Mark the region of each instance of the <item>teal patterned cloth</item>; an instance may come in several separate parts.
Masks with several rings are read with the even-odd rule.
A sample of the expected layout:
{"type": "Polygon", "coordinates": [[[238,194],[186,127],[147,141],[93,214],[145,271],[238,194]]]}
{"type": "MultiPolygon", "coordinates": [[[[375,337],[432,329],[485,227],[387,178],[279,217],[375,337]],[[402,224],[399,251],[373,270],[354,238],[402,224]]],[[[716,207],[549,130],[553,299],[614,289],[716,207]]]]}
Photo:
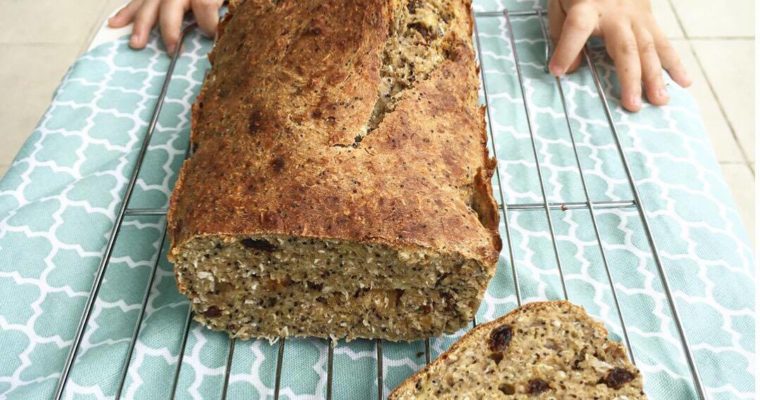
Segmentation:
{"type": "MultiPolygon", "coordinates": [[[[99,46],[79,59],[64,78],[48,110],[0,184],[0,399],[48,399],[54,392],[118,210],[169,61],[154,34],[147,49],[137,52],[128,49],[126,38],[99,46]]],[[[628,114],[617,105],[618,89],[611,64],[602,51],[593,51],[646,211],[709,399],[754,398],[754,306],[753,253],[701,123],[699,112],[686,91],[670,84],[671,104],[660,108],[647,106],[638,114],[628,114]]],[[[66,399],[113,398],[154,265],[158,262],[147,306],[121,394],[124,398],[164,399],[169,396],[177,363],[182,361],[177,392],[178,398],[209,399],[221,396],[229,342],[227,337],[192,322],[183,359],[178,356],[188,310],[187,300],[178,293],[162,240],[165,221],[162,216],[126,217],[64,392],[66,399]]],[[[597,209],[595,215],[637,365],[644,372],[646,391],[651,399],[694,399],[695,392],[657,271],[636,209],[597,209]]],[[[506,24],[503,17],[478,17],[501,186],[494,182],[497,201],[510,204],[543,202],[506,24]]],[[[555,81],[544,73],[544,43],[536,16],[512,18],[548,201],[582,203],[585,199],[555,81]]],[[[130,205],[134,208],[165,208],[188,143],[190,106],[204,78],[210,41],[193,32],[186,41],[130,205]]],[[[477,316],[477,322],[492,320],[517,306],[511,268],[516,268],[523,302],[564,297],[545,212],[534,210],[510,210],[506,222],[502,214],[502,238],[508,221],[515,265],[511,265],[507,244],[477,316]]],[[[630,200],[632,196],[588,67],[562,80],[573,133],[593,201],[630,200]]],[[[557,209],[550,212],[569,298],[606,323],[614,340],[622,340],[622,331],[588,209],[557,209]]],[[[295,339],[285,341],[280,397],[288,399],[317,399],[326,396],[327,341],[318,339],[295,339]]],[[[255,340],[235,342],[228,394],[231,399],[273,397],[278,344],[255,340]]],[[[333,394],[335,399],[369,399],[377,397],[377,361],[374,341],[339,342],[335,348],[333,394]]],[[[425,364],[423,342],[383,344],[384,394],[425,364]]],[[[535,2],[476,0],[476,10],[531,9],[535,2]]],[[[430,340],[434,358],[465,331],[430,340]]]]}

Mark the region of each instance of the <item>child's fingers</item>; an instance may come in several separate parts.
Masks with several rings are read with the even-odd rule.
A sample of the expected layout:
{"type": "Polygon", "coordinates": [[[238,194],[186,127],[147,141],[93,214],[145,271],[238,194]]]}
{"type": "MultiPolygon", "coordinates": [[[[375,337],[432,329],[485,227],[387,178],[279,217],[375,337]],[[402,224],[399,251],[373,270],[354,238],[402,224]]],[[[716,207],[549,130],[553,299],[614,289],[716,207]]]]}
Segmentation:
{"type": "Polygon", "coordinates": [[[562,26],[562,31],[549,66],[551,73],[557,76],[565,74],[576,61],[585,43],[595,30],[597,26],[599,15],[594,6],[586,3],[580,3],[568,10],[565,20],[562,26]]]}
{"type": "Polygon", "coordinates": [[[120,28],[125,26],[132,22],[134,16],[139,9],[143,2],[143,0],[132,0],[125,6],[121,8],[118,12],[108,19],[108,26],[112,28],[120,28]]]}
{"type": "Polygon", "coordinates": [[[179,39],[183,17],[187,7],[187,0],[162,0],[160,8],[159,19],[161,34],[165,46],[168,53],[172,54],[176,49],[177,43],[179,39]]]}
{"type": "Polygon", "coordinates": [[[558,41],[562,31],[562,26],[564,23],[566,17],[559,0],[548,0],[548,13],[549,35],[553,46],[555,47],[558,41]]]}
{"type": "Polygon", "coordinates": [[[656,28],[654,33],[656,49],[663,67],[675,82],[682,87],[687,87],[691,85],[692,81],[687,71],[683,65],[678,54],[664,34],[659,28],[656,28]]]}
{"type": "Polygon", "coordinates": [[[219,21],[219,8],[221,7],[222,1],[218,0],[191,0],[192,11],[199,26],[204,33],[210,37],[214,37],[216,33],[216,29],[219,21]]]}
{"type": "Polygon", "coordinates": [[[639,53],[639,47],[632,29],[629,23],[621,21],[616,21],[615,25],[609,26],[605,31],[606,46],[610,55],[613,59],[615,64],[621,88],[621,102],[624,108],[630,111],[637,112],[641,107],[641,65],[639,53]]]}
{"type": "Polygon", "coordinates": [[[130,47],[136,49],[140,49],[144,48],[148,40],[150,31],[157,21],[160,2],[160,0],[145,0],[136,15],[134,21],[133,31],[129,43],[130,47]]]}
{"type": "MultiPolygon", "coordinates": [[[[560,5],[560,0],[550,0],[548,4],[549,33],[554,50],[559,41],[562,31],[562,27],[565,21],[566,16],[561,4],[560,5]]],[[[577,57],[572,62],[567,70],[567,73],[571,73],[578,69],[581,63],[581,54],[579,53],[577,57]]]]}
{"type": "Polygon", "coordinates": [[[662,75],[662,68],[653,37],[647,30],[640,28],[635,28],[641,64],[644,87],[647,99],[652,105],[666,105],[669,99],[662,75]]]}

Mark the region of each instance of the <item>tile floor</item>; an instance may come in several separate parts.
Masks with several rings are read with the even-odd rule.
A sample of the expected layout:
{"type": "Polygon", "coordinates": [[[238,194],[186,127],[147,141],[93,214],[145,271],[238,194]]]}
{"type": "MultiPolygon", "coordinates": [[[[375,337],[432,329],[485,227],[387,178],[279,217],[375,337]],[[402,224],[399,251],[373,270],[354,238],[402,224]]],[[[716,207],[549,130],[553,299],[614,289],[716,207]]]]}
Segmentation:
{"type": "MultiPolygon", "coordinates": [[[[754,0],[734,0],[718,7],[713,0],[652,0],[656,18],[681,55],[695,82],[690,89],[697,100],[727,181],[732,189],[746,227],[754,240],[754,184],[755,166],[754,143],[755,138],[754,111],[754,0]]],[[[3,133],[0,149],[0,176],[4,173],[16,152],[37,123],[62,75],[79,54],[87,48],[99,26],[124,0],[0,0],[0,55],[0,88],[4,94],[0,98],[0,129],[3,133]]]]}

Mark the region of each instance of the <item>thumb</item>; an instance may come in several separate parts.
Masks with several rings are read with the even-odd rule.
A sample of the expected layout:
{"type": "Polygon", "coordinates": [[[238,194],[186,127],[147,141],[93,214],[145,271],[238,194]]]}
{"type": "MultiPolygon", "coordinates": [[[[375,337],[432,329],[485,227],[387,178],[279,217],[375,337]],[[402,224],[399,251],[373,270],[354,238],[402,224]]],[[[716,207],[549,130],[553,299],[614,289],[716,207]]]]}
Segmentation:
{"type": "Polygon", "coordinates": [[[216,30],[219,20],[219,12],[222,2],[218,0],[192,0],[191,2],[192,10],[198,25],[205,34],[213,38],[216,34],[216,30]]]}
{"type": "Polygon", "coordinates": [[[560,0],[548,0],[548,7],[549,33],[551,43],[551,47],[552,49],[556,48],[565,21],[566,15],[560,3],[560,0]]]}

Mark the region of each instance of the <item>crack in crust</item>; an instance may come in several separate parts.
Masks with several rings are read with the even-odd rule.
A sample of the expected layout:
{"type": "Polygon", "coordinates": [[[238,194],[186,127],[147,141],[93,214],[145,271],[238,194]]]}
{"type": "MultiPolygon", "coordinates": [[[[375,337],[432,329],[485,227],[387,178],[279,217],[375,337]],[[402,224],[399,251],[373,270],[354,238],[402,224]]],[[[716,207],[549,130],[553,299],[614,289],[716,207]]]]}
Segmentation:
{"type": "Polygon", "coordinates": [[[427,2],[411,2],[405,7],[400,7],[395,10],[395,16],[389,28],[390,32],[381,56],[380,79],[377,98],[368,122],[356,138],[354,144],[358,144],[362,138],[377,128],[387,114],[393,111],[399,99],[419,82],[426,81],[434,70],[438,69],[443,61],[451,56],[450,49],[453,44],[454,35],[448,33],[451,16],[445,9],[452,4],[445,1],[431,1],[427,2]]]}
{"type": "MultiPolygon", "coordinates": [[[[247,0],[234,3],[224,20],[211,58],[212,68],[193,107],[191,139],[195,154],[184,164],[172,196],[168,221],[172,244],[170,256],[180,270],[189,271],[186,280],[198,279],[185,261],[190,244],[234,243],[273,236],[332,241],[353,246],[377,245],[396,250],[423,250],[447,260],[458,260],[478,266],[478,276],[461,276],[475,287],[463,302],[475,310],[489,278],[493,275],[501,244],[498,234],[498,215],[490,183],[495,164],[487,152],[484,110],[478,106],[478,78],[471,41],[472,23],[468,0],[335,0],[283,0],[275,5],[269,0],[247,0]],[[368,135],[357,137],[372,120],[379,93],[392,102],[368,135]],[[387,45],[400,51],[396,56],[383,57],[387,45]]],[[[444,272],[457,276],[456,262],[427,268],[451,269],[444,272]]],[[[222,316],[240,304],[216,305],[222,316]]]]}

